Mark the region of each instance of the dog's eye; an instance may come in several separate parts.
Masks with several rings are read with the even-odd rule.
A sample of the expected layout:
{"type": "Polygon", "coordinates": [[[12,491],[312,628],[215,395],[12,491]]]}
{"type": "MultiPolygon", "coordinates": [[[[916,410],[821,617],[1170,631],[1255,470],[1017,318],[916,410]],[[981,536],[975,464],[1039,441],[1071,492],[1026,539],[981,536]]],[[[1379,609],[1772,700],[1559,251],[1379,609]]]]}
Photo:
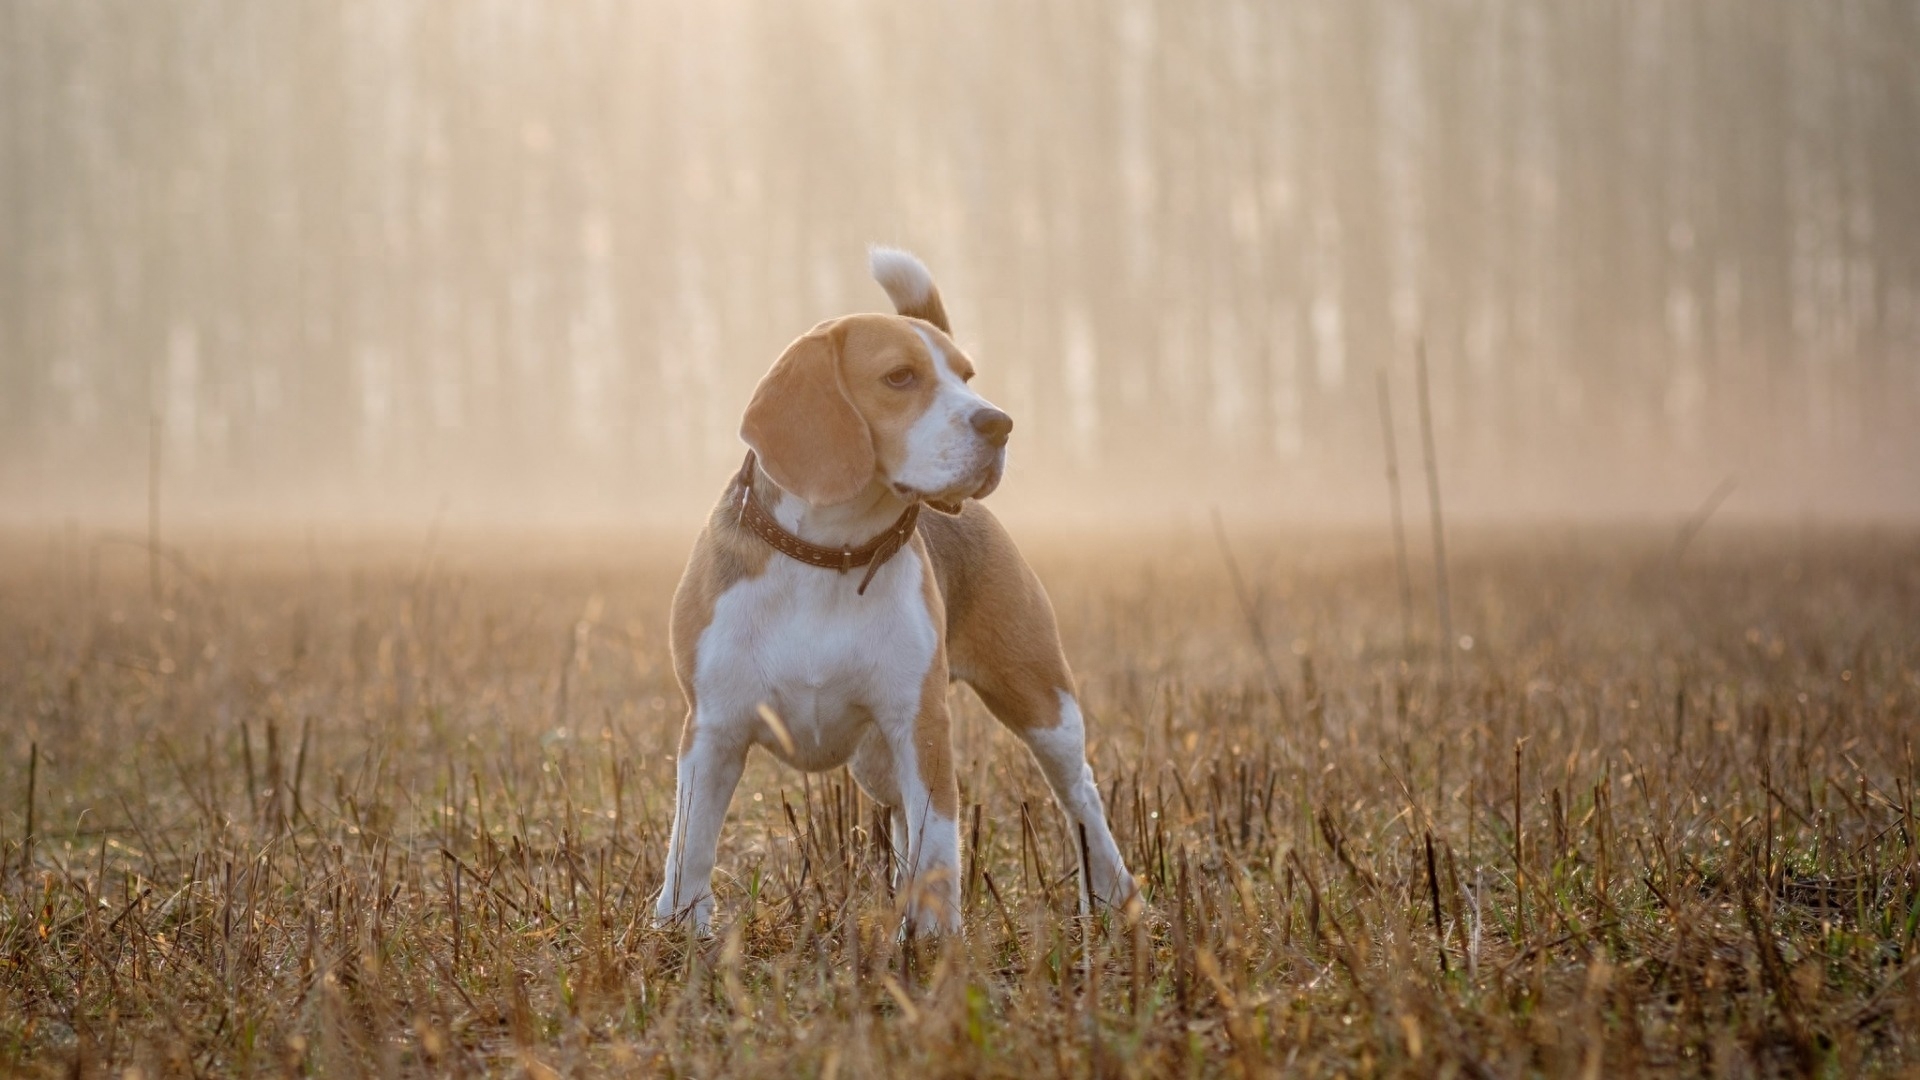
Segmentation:
{"type": "Polygon", "coordinates": [[[902,389],[912,385],[915,380],[915,373],[912,368],[903,366],[888,373],[885,377],[885,382],[890,386],[897,389],[902,389]]]}

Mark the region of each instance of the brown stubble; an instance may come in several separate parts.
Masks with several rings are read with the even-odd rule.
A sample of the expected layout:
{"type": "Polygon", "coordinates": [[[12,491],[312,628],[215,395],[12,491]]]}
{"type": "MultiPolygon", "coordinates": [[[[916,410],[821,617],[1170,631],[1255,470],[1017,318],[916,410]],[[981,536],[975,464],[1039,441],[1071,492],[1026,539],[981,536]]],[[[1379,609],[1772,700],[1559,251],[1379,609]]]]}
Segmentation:
{"type": "Polygon", "coordinates": [[[450,536],[432,583],[415,587],[419,545],[225,553],[191,546],[205,580],[152,607],[141,549],[108,550],[96,585],[47,572],[44,537],[0,552],[0,1074],[59,1075],[450,1072],[917,1075],[1793,1075],[1807,1066],[1866,1078],[1920,1067],[1911,737],[1920,683],[1920,534],[1815,530],[1705,534],[1673,568],[1669,532],[1458,532],[1452,545],[1457,631],[1474,635],[1443,707],[1430,636],[1406,666],[1390,537],[1247,534],[1237,539],[1247,586],[1279,648],[1311,655],[1327,741],[1314,768],[1287,761],[1278,742],[1307,730],[1305,685],[1273,686],[1245,636],[1237,594],[1200,534],[1162,542],[1083,536],[1029,543],[1098,735],[1095,755],[1115,834],[1147,902],[1137,954],[1124,926],[1095,917],[1094,979],[1083,981],[1068,887],[1078,848],[1021,743],[995,724],[964,724],[983,767],[966,793],[981,808],[964,945],[919,971],[904,962],[876,809],[841,772],[807,778],[752,754],[724,834],[714,942],[650,928],[671,819],[678,706],[666,638],[682,543],[555,544],[509,553],[450,536]],[[298,810],[258,813],[303,772],[261,748],[312,719],[298,810]],[[1514,742],[1523,735],[1520,847],[1512,844],[1514,742]],[[560,664],[573,665],[565,727],[548,708],[560,664]],[[38,744],[33,843],[25,872],[26,778],[38,744]]]}

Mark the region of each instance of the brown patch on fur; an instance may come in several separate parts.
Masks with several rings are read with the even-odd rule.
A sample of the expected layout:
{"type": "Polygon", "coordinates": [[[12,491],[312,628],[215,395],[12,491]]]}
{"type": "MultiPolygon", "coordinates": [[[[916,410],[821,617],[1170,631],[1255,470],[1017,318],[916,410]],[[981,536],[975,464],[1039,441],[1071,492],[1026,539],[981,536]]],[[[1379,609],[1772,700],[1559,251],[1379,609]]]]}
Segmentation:
{"type": "Polygon", "coordinates": [[[763,470],[782,488],[816,505],[832,505],[852,499],[881,472],[891,474],[904,463],[906,432],[931,404],[940,380],[934,365],[942,362],[964,379],[974,371],[971,362],[937,327],[920,323],[945,355],[936,357],[916,330],[916,323],[889,315],[857,314],[824,322],[789,346],[758,386],[742,421],[741,436],[758,453],[763,470]],[[914,377],[903,386],[890,384],[887,377],[905,369],[914,377]]]}
{"type": "Polygon", "coordinates": [[[849,395],[842,375],[845,319],[821,324],[789,345],[758,385],[742,420],[741,437],[756,452],[762,467],[779,486],[814,504],[831,505],[853,498],[871,481],[875,464],[874,444],[865,419],[849,395]]]}
{"type": "Polygon", "coordinates": [[[920,302],[904,306],[896,305],[898,315],[924,320],[940,330],[943,334],[951,334],[951,329],[947,314],[937,288],[930,288],[926,297],[920,302]]]}
{"type": "MultiPolygon", "coordinates": [[[[894,475],[905,464],[907,431],[931,406],[939,385],[938,362],[911,322],[893,316],[864,313],[839,319],[843,335],[841,370],[849,399],[866,422],[879,474],[894,475]],[[913,372],[913,379],[906,387],[891,386],[886,377],[903,369],[913,372]]],[[[930,326],[927,331],[951,357],[959,350],[930,326]]]]}
{"type": "Polygon", "coordinates": [[[923,681],[921,701],[914,729],[915,754],[920,781],[929,793],[932,810],[949,821],[957,821],[957,782],[953,761],[947,692],[949,673],[943,614],[943,603],[931,558],[924,543],[916,541],[913,552],[922,564],[922,592],[937,635],[940,639],[923,681]]]}
{"type": "Polygon", "coordinates": [[[905,267],[895,263],[888,267],[874,265],[875,279],[894,301],[898,315],[925,320],[946,334],[951,334],[951,327],[938,289],[923,265],[919,265],[917,259],[905,252],[896,252],[912,262],[924,276],[924,295],[914,299],[911,294],[921,282],[915,280],[919,275],[904,273],[905,267]]]}
{"type": "Polygon", "coordinates": [[[1000,721],[1014,731],[1052,728],[1060,723],[1059,691],[1074,692],[1072,675],[1060,643],[1054,611],[1041,584],[1002,525],[984,506],[968,501],[958,516],[922,516],[919,530],[929,552],[945,608],[946,653],[951,677],[968,683],[1000,721]]]}
{"type": "Polygon", "coordinates": [[[689,708],[681,737],[681,753],[690,750],[696,701],[694,677],[698,639],[712,621],[717,598],[738,581],[759,577],[775,552],[738,524],[737,509],[743,489],[736,477],[710,515],[708,522],[696,543],[674,596],[669,630],[670,648],[675,675],[689,708]]]}

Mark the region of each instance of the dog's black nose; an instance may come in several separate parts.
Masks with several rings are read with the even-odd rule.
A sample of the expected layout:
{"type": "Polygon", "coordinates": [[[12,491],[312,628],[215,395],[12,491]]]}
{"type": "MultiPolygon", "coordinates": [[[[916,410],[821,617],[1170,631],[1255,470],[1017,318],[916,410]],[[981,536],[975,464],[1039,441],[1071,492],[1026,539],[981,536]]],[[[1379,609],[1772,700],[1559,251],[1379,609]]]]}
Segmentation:
{"type": "Polygon", "coordinates": [[[1013,426],[1012,418],[1006,413],[996,408],[984,408],[974,413],[970,419],[971,426],[991,444],[995,446],[1002,446],[1006,444],[1013,426]]]}

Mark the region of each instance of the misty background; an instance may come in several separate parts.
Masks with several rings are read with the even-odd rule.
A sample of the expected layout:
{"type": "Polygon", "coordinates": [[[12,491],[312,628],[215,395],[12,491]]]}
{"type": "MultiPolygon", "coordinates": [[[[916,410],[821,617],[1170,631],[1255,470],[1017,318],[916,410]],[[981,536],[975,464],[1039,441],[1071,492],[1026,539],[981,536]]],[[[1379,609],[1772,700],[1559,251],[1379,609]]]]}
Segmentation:
{"type": "Polygon", "coordinates": [[[1422,511],[1412,358],[1424,342],[1447,509],[1466,517],[1685,516],[1729,475],[1738,483],[1729,514],[1909,518],[1920,499],[1920,5],[1908,0],[1331,0],[667,3],[656,0],[7,0],[0,4],[0,521],[139,519],[156,459],[169,521],[668,524],[694,521],[740,461],[737,420],[753,385],[787,342],[824,317],[887,306],[863,265],[869,240],[915,249],[932,267],[985,393],[1016,416],[1012,472],[994,504],[1015,515],[1175,521],[1207,511],[1278,520],[1386,520],[1377,372],[1391,387],[1410,515],[1422,511]]]}

